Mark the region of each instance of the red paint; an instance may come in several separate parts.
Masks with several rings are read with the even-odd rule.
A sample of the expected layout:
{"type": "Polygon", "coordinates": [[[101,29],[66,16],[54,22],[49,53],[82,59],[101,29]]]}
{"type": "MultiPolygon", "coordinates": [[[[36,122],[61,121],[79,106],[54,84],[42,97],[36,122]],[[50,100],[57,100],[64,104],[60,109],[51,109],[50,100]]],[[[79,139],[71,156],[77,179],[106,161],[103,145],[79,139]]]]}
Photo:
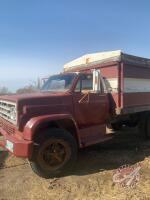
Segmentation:
{"type": "Polygon", "coordinates": [[[37,117],[31,118],[27,123],[24,128],[24,132],[23,133],[24,139],[28,140],[32,140],[35,132],[37,128],[38,129],[42,123],[56,121],[54,120],[70,119],[74,124],[76,128],[76,131],[78,139],[80,140],[78,133],[78,128],[75,121],[70,114],[55,114],[51,115],[45,115],[37,117]]]}
{"type": "Polygon", "coordinates": [[[18,118],[18,129],[4,119],[2,122],[8,128],[4,130],[4,125],[1,134],[8,136],[3,139],[9,138],[13,142],[15,147],[14,154],[18,156],[27,157],[31,157],[30,143],[34,142],[33,139],[36,130],[44,123],[54,122],[52,121],[58,122],[61,120],[69,120],[73,125],[74,123],[76,137],[78,141],[79,146],[81,147],[96,143],[100,141],[103,141],[108,138],[105,133],[105,124],[108,117],[109,111],[109,104],[108,95],[103,92],[101,93],[90,93],[88,101],[81,101],[83,94],[74,92],[75,87],[79,78],[79,75],[75,79],[70,91],[61,93],[42,93],[23,95],[6,96],[2,97],[3,100],[12,101],[16,102],[19,111],[18,118]],[[5,132],[10,127],[14,127],[14,132],[13,134],[5,132]],[[93,133],[91,127],[95,127],[93,133]],[[19,147],[21,149],[19,155],[18,151],[19,147]],[[87,135],[90,135],[89,140],[87,135]],[[86,134],[82,134],[86,131],[86,134]]]}
{"type": "MultiPolygon", "coordinates": [[[[80,148],[83,147],[110,139],[111,137],[106,134],[106,124],[109,119],[117,116],[116,110],[120,110],[120,113],[127,114],[142,111],[145,109],[150,109],[150,93],[124,93],[124,77],[139,78],[150,78],[150,68],[142,67],[124,63],[122,62],[107,62],[109,63],[98,64],[93,66],[89,65],[83,69],[80,66],[78,69],[79,73],[74,80],[70,90],[66,92],[55,92],[57,93],[42,92],[34,94],[6,96],[0,97],[0,99],[16,102],[18,111],[18,124],[15,126],[0,117],[0,122],[1,126],[0,131],[4,139],[0,144],[0,146],[5,147],[5,143],[7,139],[14,143],[14,155],[29,158],[32,156],[32,150],[34,143],[34,136],[39,127],[45,123],[49,123],[56,122],[56,124],[59,128],[59,122],[63,120],[73,125],[74,133],[80,148]],[[102,88],[101,93],[90,93],[86,94],[79,92],[75,92],[75,88],[79,78],[80,78],[80,74],[90,73],[94,69],[100,69],[103,77],[108,78],[114,78],[118,79],[118,92],[106,94],[102,88]]],[[[64,124],[62,122],[61,127],[62,128],[64,124]]]]}
{"type": "Polygon", "coordinates": [[[119,78],[118,75],[118,64],[116,64],[116,65],[104,67],[100,67],[101,72],[104,77],[111,78],[119,78]]]}
{"type": "Polygon", "coordinates": [[[108,116],[108,99],[106,94],[102,94],[90,93],[89,96],[86,97],[89,99],[83,99],[83,101],[81,102],[79,102],[82,98],[84,94],[81,94],[80,92],[78,93],[74,93],[73,96],[74,112],[75,118],[79,128],[81,128],[85,126],[92,126],[98,124],[104,124],[108,116]],[[98,111],[100,110],[101,112],[98,111]]]}
{"type": "Polygon", "coordinates": [[[105,141],[106,141],[112,138],[112,136],[108,135],[107,137],[106,132],[106,127],[104,123],[103,125],[91,126],[89,129],[89,127],[82,129],[80,129],[80,136],[82,143],[83,147],[89,146],[90,145],[95,144],[95,142],[96,140],[98,144],[99,143],[105,141]]]}
{"type": "MultiPolygon", "coordinates": [[[[21,137],[19,137],[19,135],[20,133],[16,131],[16,133],[12,135],[10,135],[5,131],[1,128],[0,127],[0,131],[4,138],[4,139],[5,140],[1,141],[0,146],[2,146],[4,149],[6,144],[6,140],[7,140],[11,141],[14,145],[14,149],[13,153],[15,156],[22,157],[26,158],[26,157],[30,158],[32,154],[33,143],[34,142],[25,140],[21,137]]],[[[9,151],[8,148],[7,150],[9,151]]],[[[12,153],[11,151],[10,153],[12,153]]]]}
{"type": "Polygon", "coordinates": [[[137,78],[146,79],[150,79],[150,66],[149,68],[147,67],[137,66],[129,64],[124,64],[124,77],[129,78],[137,78]]]}
{"type": "Polygon", "coordinates": [[[148,92],[143,92],[141,93],[125,93],[123,94],[124,102],[124,108],[127,107],[131,107],[135,106],[133,107],[139,106],[150,105],[150,93],[148,92]]]}
{"type": "Polygon", "coordinates": [[[123,108],[124,102],[123,93],[124,95],[124,66],[123,62],[121,62],[119,68],[119,74],[120,72],[119,77],[120,77],[119,80],[120,78],[119,85],[119,89],[120,87],[119,94],[120,99],[119,106],[117,107],[123,108]]]}

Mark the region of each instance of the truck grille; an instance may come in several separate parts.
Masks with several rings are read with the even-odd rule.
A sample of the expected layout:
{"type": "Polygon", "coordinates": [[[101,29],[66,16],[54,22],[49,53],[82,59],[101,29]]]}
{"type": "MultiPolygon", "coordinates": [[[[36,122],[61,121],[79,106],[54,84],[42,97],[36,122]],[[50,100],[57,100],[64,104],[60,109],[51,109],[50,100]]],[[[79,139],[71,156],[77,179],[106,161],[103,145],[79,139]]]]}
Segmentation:
{"type": "Polygon", "coordinates": [[[6,101],[0,100],[0,118],[1,116],[4,120],[5,119],[14,124],[16,124],[17,120],[16,119],[16,105],[15,103],[6,101]]]}
{"type": "Polygon", "coordinates": [[[14,134],[15,132],[15,128],[12,126],[14,125],[12,125],[8,122],[7,122],[1,118],[0,119],[0,127],[4,130],[9,134],[14,134]]]}

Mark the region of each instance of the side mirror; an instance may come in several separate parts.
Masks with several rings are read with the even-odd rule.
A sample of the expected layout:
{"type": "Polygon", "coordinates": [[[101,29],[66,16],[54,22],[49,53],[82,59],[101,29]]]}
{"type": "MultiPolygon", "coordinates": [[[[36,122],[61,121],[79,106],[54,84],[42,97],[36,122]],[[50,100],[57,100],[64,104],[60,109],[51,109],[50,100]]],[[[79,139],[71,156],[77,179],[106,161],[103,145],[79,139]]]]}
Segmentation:
{"type": "Polygon", "coordinates": [[[100,92],[101,88],[100,83],[100,70],[93,70],[93,91],[96,93],[100,92]]]}

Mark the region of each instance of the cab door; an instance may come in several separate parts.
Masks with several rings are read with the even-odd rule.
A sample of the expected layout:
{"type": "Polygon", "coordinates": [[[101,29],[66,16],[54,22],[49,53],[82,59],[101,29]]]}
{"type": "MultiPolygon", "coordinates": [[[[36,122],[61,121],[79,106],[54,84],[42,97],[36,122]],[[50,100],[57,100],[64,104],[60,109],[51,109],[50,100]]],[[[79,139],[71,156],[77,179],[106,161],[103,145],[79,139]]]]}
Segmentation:
{"type": "Polygon", "coordinates": [[[92,73],[90,74],[82,74],[80,75],[78,80],[73,94],[74,112],[74,116],[79,127],[82,127],[80,128],[96,125],[100,125],[105,123],[108,115],[108,100],[106,92],[105,94],[101,81],[100,84],[99,91],[95,91],[93,85],[93,75],[92,73]]]}

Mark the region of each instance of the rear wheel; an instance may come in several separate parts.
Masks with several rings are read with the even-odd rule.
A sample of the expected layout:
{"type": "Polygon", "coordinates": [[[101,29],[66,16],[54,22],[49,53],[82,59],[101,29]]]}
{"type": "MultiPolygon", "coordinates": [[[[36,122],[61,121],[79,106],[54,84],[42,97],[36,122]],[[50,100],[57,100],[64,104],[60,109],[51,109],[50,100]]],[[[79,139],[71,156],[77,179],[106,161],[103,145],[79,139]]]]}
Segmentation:
{"type": "Polygon", "coordinates": [[[150,139],[150,115],[143,115],[140,120],[138,125],[139,133],[140,135],[146,139],[150,139]]]}
{"type": "Polygon", "coordinates": [[[114,131],[118,131],[122,129],[122,124],[118,122],[119,123],[111,123],[112,128],[114,131]]]}
{"type": "Polygon", "coordinates": [[[54,177],[62,175],[68,171],[71,170],[76,160],[77,156],[77,146],[76,142],[74,138],[71,134],[64,130],[60,129],[50,129],[45,132],[45,133],[42,138],[38,138],[38,144],[39,146],[35,149],[34,154],[34,158],[30,163],[32,169],[35,173],[44,178],[47,178],[54,177]]]}
{"type": "Polygon", "coordinates": [[[145,126],[145,135],[147,139],[150,139],[150,116],[147,116],[145,126]]]}

